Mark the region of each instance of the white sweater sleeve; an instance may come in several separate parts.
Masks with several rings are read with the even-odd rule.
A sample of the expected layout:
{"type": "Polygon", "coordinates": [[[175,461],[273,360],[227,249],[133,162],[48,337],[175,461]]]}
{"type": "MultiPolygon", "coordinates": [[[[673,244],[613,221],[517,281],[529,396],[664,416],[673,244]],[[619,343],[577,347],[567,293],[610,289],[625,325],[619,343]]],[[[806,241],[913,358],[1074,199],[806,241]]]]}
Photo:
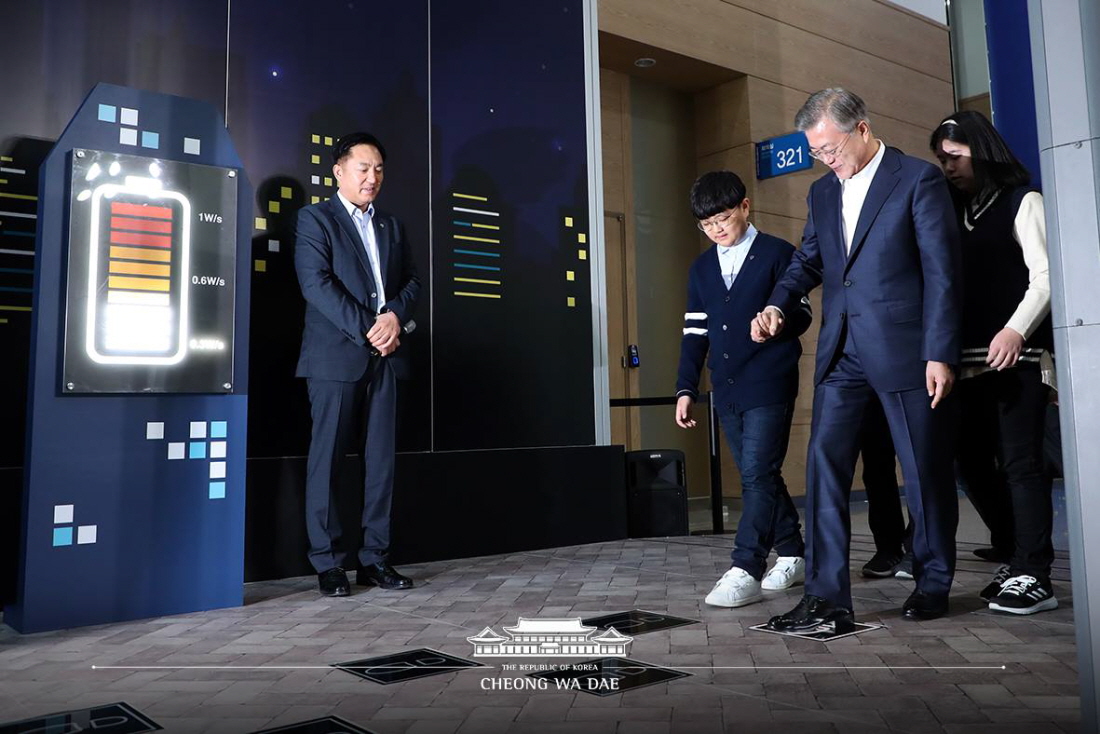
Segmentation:
{"type": "Polygon", "coordinates": [[[1024,196],[1014,221],[1013,234],[1022,250],[1024,260],[1029,272],[1029,286],[1022,299],[1006,326],[1028,338],[1050,311],[1051,296],[1043,198],[1038,192],[1030,192],[1024,196]]]}

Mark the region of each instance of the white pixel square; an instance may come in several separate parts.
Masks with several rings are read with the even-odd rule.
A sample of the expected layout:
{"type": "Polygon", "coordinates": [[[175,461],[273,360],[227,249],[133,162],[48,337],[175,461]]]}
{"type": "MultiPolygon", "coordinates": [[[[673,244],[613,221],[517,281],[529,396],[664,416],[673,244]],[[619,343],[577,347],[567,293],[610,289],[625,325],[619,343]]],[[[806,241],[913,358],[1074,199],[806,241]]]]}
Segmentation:
{"type": "Polygon", "coordinates": [[[120,112],[120,123],[124,125],[138,126],[138,109],[121,107],[120,112]]]}
{"type": "Polygon", "coordinates": [[[280,252],[280,241],[272,239],[268,241],[268,248],[270,252],[280,252]]]}
{"type": "Polygon", "coordinates": [[[185,453],[185,443],[181,442],[176,443],[168,443],[168,453],[167,458],[170,460],[184,459],[185,453]]]}
{"type": "Polygon", "coordinates": [[[199,155],[201,148],[201,142],[199,139],[184,137],[183,144],[184,154],[199,155]]]}
{"type": "Polygon", "coordinates": [[[164,439],[164,422],[147,422],[147,434],[146,436],[147,440],[156,439],[164,439]]]}
{"type": "Polygon", "coordinates": [[[311,184],[316,185],[320,185],[320,176],[318,175],[314,175],[312,176],[311,177],[311,184]]]}
{"type": "Polygon", "coordinates": [[[132,128],[121,128],[119,134],[119,142],[123,145],[130,145],[137,146],[137,130],[132,128]]]}
{"type": "Polygon", "coordinates": [[[206,438],[207,432],[206,421],[194,421],[190,423],[190,438],[197,439],[206,438]]]}
{"type": "Polygon", "coordinates": [[[85,526],[78,526],[77,531],[77,544],[91,544],[96,542],[97,538],[97,525],[87,525],[85,526]]]}
{"type": "Polygon", "coordinates": [[[226,461],[216,461],[211,463],[210,468],[210,479],[224,479],[226,475],[226,461]]]}
{"type": "Polygon", "coordinates": [[[68,504],[70,505],[58,505],[54,507],[54,524],[65,524],[73,522],[74,514],[74,505],[68,504]]]}
{"type": "Polygon", "coordinates": [[[225,458],[227,453],[227,441],[214,441],[210,443],[210,458],[213,459],[225,458]]]}

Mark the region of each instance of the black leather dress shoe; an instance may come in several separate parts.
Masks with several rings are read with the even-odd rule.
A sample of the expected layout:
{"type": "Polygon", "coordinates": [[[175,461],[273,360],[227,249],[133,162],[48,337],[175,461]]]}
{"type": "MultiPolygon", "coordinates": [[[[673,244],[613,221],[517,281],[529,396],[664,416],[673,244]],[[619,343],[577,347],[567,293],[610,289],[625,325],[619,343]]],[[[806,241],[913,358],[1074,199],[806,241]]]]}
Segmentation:
{"type": "Polygon", "coordinates": [[[892,553],[876,552],[872,558],[862,567],[862,572],[863,576],[871,578],[885,578],[894,576],[898,566],[901,562],[903,558],[903,554],[899,552],[892,553]]]}
{"type": "Polygon", "coordinates": [[[944,616],[948,610],[948,596],[944,594],[931,594],[917,588],[908,598],[903,605],[902,609],[904,618],[919,620],[930,620],[944,616]]]}
{"type": "Polygon", "coordinates": [[[356,584],[366,586],[377,586],[384,589],[408,589],[413,587],[413,580],[400,574],[387,562],[383,561],[360,568],[357,572],[356,584]]]}
{"type": "Polygon", "coordinates": [[[855,629],[854,616],[852,610],[836,605],[821,597],[806,594],[795,608],[788,613],[771,618],[767,624],[767,628],[774,631],[797,632],[806,632],[831,623],[838,634],[850,632],[855,629]]]}
{"type": "Polygon", "coordinates": [[[343,568],[336,567],[318,574],[318,583],[320,592],[326,596],[348,596],[350,593],[350,586],[348,578],[343,568]]]}

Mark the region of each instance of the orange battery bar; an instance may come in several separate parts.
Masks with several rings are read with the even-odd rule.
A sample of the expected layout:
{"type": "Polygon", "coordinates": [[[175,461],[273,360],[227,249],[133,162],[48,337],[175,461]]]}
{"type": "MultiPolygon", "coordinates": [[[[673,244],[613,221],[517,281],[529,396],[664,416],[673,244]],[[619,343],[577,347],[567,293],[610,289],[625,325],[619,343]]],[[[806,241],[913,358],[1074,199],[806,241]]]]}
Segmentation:
{"type": "Polygon", "coordinates": [[[151,247],[157,247],[170,248],[172,240],[170,236],[151,234],[143,234],[126,232],[112,231],[110,240],[111,244],[135,245],[139,245],[151,247]]]}
{"type": "Polygon", "coordinates": [[[112,260],[109,265],[109,272],[112,274],[119,274],[138,275],[162,277],[170,277],[171,273],[171,266],[166,264],[160,264],[144,263],[112,260]]]}

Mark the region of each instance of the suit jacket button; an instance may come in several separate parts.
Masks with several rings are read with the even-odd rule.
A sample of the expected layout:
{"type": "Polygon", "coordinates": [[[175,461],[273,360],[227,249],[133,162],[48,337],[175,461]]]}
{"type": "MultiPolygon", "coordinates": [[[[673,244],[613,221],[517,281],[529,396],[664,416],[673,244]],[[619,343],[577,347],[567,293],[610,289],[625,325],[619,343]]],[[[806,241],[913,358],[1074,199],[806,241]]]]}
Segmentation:
{"type": "Polygon", "coordinates": [[[729,359],[729,357],[728,353],[723,353],[723,358],[725,359],[729,359]]]}
{"type": "Polygon", "coordinates": [[[375,293],[371,293],[370,296],[372,299],[377,298],[377,294],[375,293]]]}
{"type": "Polygon", "coordinates": [[[733,384],[734,381],[733,378],[728,378],[727,380],[728,384],[733,384]]]}
{"type": "Polygon", "coordinates": [[[848,280],[845,280],[844,282],[844,286],[846,287],[850,287],[852,285],[852,281],[848,280]]]}
{"type": "Polygon", "coordinates": [[[730,301],[730,297],[728,296],[726,296],[723,301],[728,303],[730,301]]]}
{"type": "Polygon", "coordinates": [[[722,330],[725,331],[728,329],[728,326],[724,324],[722,326],[722,330]]]}

